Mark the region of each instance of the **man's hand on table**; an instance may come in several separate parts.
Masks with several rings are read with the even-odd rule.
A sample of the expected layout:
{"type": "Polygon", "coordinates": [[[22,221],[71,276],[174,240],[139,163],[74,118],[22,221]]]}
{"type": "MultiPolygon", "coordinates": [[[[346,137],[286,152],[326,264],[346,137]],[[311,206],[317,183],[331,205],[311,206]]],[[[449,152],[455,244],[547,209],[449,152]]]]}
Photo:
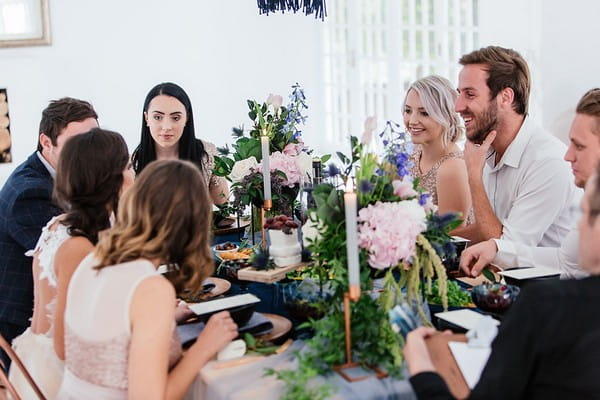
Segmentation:
{"type": "Polygon", "coordinates": [[[468,247],[462,252],[460,262],[460,267],[468,276],[475,277],[479,276],[484,268],[494,260],[498,251],[496,243],[493,239],[491,239],[468,247]]]}

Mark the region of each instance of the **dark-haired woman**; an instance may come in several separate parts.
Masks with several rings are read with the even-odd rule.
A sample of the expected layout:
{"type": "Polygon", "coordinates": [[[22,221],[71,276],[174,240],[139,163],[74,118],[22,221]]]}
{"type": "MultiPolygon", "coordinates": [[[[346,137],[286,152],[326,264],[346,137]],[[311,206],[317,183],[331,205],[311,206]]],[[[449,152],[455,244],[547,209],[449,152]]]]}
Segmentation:
{"type": "Polygon", "coordinates": [[[133,153],[132,159],[134,171],[138,174],[151,162],[155,160],[178,159],[191,161],[199,168],[209,190],[210,197],[214,204],[222,204],[228,200],[228,187],[225,179],[213,175],[214,157],[217,153],[216,147],[211,143],[197,139],[195,135],[192,106],[189,97],[181,87],[173,83],[168,82],[159,84],[150,90],[144,102],[141,135],[140,143],[133,153]]]}
{"type": "MultiPolygon", "coordinates": [[[[63,322],[66,294],[70,279],[76,267],[91,250],[98,239],[98,233],[110,226],[111,216],[116,209],[120,194],[132,184],[134,176],[126,143],[118,133],[96,128],[88,132],[74,137],[66,142],[58,164],[54,190],[54,196],[66,213],[52,219],[43,230],[35,249],[27,253],[33,256],[34,296],[34,309],[30,327],[20,336],[13,341],[13,346],[48,399],[54,399],[59,389],[63,374],[64,344],[63,322]]],[[[11,377],[16,384],[23,398],[36,398],[17,368],[11,368],[11,377]]]]}
{"type": "Polygon", "coordinates": [[[134,185],[121,199],[116,223],[111,229],[101,233],[99,242],[93,253],[84,259],[73,275],[68,292],[65,317],[66,345],[65,373],[58,399],[116,400],[127,399],[181,399],[202,367],[219,351],[238,335],[237,327],[227,312],[217,313],[210,318],[197,340],[182,357],[174,321],[176,293],[189,288],[194,294],[202,285],[202,281],[212,273],[214,264],[209,247],[211,209],[206,186],[197,168],[192,163],[176,160],[165,160],[152,163],[138,176],[134,185]],[[160,264],[172,265],[176,275],[170,281],[155,272],[160,264]]]}

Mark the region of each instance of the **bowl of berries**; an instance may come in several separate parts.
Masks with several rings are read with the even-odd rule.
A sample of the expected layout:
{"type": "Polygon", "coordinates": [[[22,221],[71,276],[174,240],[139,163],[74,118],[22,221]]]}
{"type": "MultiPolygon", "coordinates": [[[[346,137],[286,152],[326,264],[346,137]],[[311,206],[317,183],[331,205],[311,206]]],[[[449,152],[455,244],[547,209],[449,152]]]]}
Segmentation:
{"type": "Polygon", "coordinates": [[[237,251],[239,247],[235,244],[228,241],[226,242],[215,245],[212,249],[216,255],[219,255],[223,253],[233,252],[237,251]]]}
{"type": "Polygon", "coordinates": [[[280,215],[270,218],[265,221],[264,228],[268,231],[270,242],[269,252],[276,266],[282,267],[297,264],[301,262],[301,253],[302,249],[299,241],[298,232],[299,225],[292,218],[285,215],[280,215]]]}
{"type": "Polygon", "coordinates": [[[486,283],[473,287],[471,294],[473,301],[480,310],[496,313],[501,313],[507,310],[515,301],[520,291],[519,287],[512,285],[500,283],[486,283]]]}

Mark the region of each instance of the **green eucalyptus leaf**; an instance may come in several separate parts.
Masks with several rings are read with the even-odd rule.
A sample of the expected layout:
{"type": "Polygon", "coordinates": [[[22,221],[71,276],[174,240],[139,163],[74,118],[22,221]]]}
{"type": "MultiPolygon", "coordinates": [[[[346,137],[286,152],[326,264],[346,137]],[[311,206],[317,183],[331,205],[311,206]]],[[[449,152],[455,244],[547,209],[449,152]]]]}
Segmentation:
{"type": "Polygon", "coordinates": [[[486,279],[487,278],[490,282],[495,283],[496,283],[496,278],[492,271],[487,268],[486,268],[484,269],[483,269],[482,273],[486,279]]]}

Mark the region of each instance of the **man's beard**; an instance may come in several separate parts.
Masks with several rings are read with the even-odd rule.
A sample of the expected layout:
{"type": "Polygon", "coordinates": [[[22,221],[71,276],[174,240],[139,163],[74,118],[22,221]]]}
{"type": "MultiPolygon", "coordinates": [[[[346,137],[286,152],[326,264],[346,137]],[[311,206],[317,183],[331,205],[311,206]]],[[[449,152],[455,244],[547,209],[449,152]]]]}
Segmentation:
{"type": "Polygon", "coordinates": [[[467,134],[468,140],[474,143],[481,144],[492,130],[496,129],[498,122],[498,112],[497,105],[492,101],[489,105],[487,109],[483,111],[480,115],[472,115],[473,121],[476,122],[476,131],[472,134],[467,134]]]}

